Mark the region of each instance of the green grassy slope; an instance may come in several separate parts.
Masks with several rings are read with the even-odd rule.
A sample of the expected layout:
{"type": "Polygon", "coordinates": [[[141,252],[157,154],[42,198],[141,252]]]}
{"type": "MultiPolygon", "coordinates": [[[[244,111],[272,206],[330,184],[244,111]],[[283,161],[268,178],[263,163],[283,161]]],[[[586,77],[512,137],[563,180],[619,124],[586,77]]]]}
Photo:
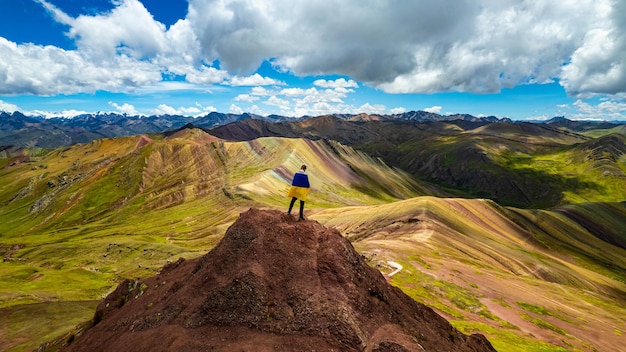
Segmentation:
{"type": "MultiPolygon", "coordinates": [[[[594,153],[590,150],[583,150],[578,146],[595,143],[590,137],[570,131],[557,129],[544,125],[524,123],[489,124],[466,130],[452,123],[437,123],[413,128],[396,134],[393,140],[391,136],[353,144],[355,148],[381,157],[389,163],[409,172],[419,178],[425,179],[447,188],[453,188],[458,196],[467,196],[491,198],[502,204],[528,208],[541,208],[576,202],[621,200],[626,186],[626,179],[616,174],[606,174],[599,183],[597,177],[600,171],[590,174],[589,170],[597,170],[592,162],[584,158],[594,153]],[[613,190],[621,191],[614,195],[613,190]]],[[[614,145],[623,144],[623,138],[614,141],[614,145]]],[[[625,164],[622,158],[620,169],[625,164]]]]}
{"type": "Polygon", "coordinates": [[[607,202],[626,200],[626,138],[617,134],[613,134],[590,141],[576,145],[533,153],[520,151],[504,150],[492,156],[495,161],[511,170],[530,175],[545,175],[538,178],[558,190],[562,197],[560,204],[606,201],[607,202]]]}
{"type": "Polygon", "coordinates": [[[586,135],[595,138],[601,137],[610,134],[615,133],[620,134],[626,136],[626,125],[622,124],[608,129],[592,129],[585,132],[583,133],[586,135]]]}
{"type": "Polygon", "coordinates": [[[385,205],[323,210],[315,215],[315,220],[340,229],[373,264],[387,272],[393,270],[388,261],[400,263],[404,268],[390,280],[417,300],[436,308],[456,326],[466,332],[485,333],[497,349],[504,351],[559,351],[617,350],[622,347],[626,312],[626,250],[605,241],[568,215],[576,211],[597,213],[604,229],[614,234],[623,233],[626,205],[619,203],[601,203],[567,207],[566,211],[527,210],[501,207],[491,201],[421,197],[385,205]]]}

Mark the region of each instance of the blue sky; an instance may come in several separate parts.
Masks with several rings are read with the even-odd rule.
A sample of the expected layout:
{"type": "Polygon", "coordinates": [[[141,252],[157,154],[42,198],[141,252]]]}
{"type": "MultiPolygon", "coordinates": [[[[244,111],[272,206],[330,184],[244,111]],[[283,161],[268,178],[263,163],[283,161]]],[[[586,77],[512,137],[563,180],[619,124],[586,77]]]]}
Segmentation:
{"type": "Polygon", "coordinates": [[[336,113],[367,113],[390,114],[420,109],[443,114],[463,113],[509,117],[515,120],[544,119],[562,115],[572,119],[626,120],[626,2],[617,0],[582,0],[578,1],[522,0],[416,0],[408,1],[306,0],[16,0],[0,2],[0,110],[48,116],[100,112],[112,112],[147,115],[162,114],[203,115],[211,111],[296,116],[336,113]]]}

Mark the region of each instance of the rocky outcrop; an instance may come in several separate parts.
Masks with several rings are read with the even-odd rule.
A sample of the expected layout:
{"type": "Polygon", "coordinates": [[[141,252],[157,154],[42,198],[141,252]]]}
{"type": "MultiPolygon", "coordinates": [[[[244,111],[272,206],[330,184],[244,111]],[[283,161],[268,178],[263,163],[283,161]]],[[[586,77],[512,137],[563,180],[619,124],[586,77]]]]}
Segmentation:
{"type": "Polygon", "coordinates": [[[413,300],[397,288],[389,285],[381,273],[369,266],[340,233],[313,221],[299,221],[279,211],[249,209],[229,228],[221,242],[210,252],[201,258],[190,260],[181,259],[167,266],[156,276],[143,280],[127,280],[99,304],[92,327],[73,339],[64,351],[232,351],[495,351],[483,335],[464,335],[428,307],[413,300]]]}

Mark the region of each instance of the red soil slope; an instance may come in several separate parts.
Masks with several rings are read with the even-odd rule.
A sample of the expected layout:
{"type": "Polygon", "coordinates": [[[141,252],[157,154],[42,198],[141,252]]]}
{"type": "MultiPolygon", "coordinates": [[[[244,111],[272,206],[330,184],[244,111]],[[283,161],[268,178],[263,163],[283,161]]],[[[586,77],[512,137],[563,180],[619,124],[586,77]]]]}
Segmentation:
{"type": "Polygon", "coordinates": [[[229,228],[220,244],[203,257],[192,260],[180,260],[165,267],[159,275],[140,281],[126,281],[100,303],[94,319],[95,325],[75,338],[65,351],[196,351],[203,350],[242,351],[495,351],[484,335],[463,335],[430,308],[411,299],[399,289],[389,285],[381,273],[369,266],[341,234],[314,221],[298,221],[282,212],[249,209],[229,228]]]}

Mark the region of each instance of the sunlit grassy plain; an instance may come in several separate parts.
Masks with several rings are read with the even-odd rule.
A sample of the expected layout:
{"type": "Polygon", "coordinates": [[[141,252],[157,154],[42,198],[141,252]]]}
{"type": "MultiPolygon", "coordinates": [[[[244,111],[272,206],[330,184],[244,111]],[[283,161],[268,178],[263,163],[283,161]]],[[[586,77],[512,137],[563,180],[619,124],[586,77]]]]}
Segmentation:
{"type": "MultiPolygon", "coordinates": [[[[385,273],[388,259],[401,263],[405,268],[390,281],[415,299],[435,308],[463,332],[483,332],[499,351],[565,351],[610,350],[623,340],[626,312],[626,251],[592,236],[589,231],[565,215],[573,212],[593,223],[595,218],[616,241],[624,240],[625,199],[626,181],[594,174],[594,160],[586,160],[580,149],[566,148],[560,153],[542,154],[489,153],[489,157],[514,170],[535,169],[580,180],[579,192],[564,195],[563,207],[548,210],[502,207],[492,201],[479,199],[439,198],[431,185],[414,180],[409,175],[353,149],[334,142],[264,137],[250,142],[224,142],[197,130],[184,130],[172,136],[153,135],[101,140],[52,151],[32,150],[23,155],[0,157],[0,253],[5,258],[0,267],[0,350],[27,351],[93,317],[93,306],[122,279],[154,275],[167,262],[200,256],[212,248],[239,214],[251,206],[284,209],[288,200],[284,197],[293,172],[303,163],[309,166],[313,189],[306,211],[310,218],[340,230],[371,263],[385,273]]],[[[626,173],[624,155],[614,165],[626,173]]]]}

